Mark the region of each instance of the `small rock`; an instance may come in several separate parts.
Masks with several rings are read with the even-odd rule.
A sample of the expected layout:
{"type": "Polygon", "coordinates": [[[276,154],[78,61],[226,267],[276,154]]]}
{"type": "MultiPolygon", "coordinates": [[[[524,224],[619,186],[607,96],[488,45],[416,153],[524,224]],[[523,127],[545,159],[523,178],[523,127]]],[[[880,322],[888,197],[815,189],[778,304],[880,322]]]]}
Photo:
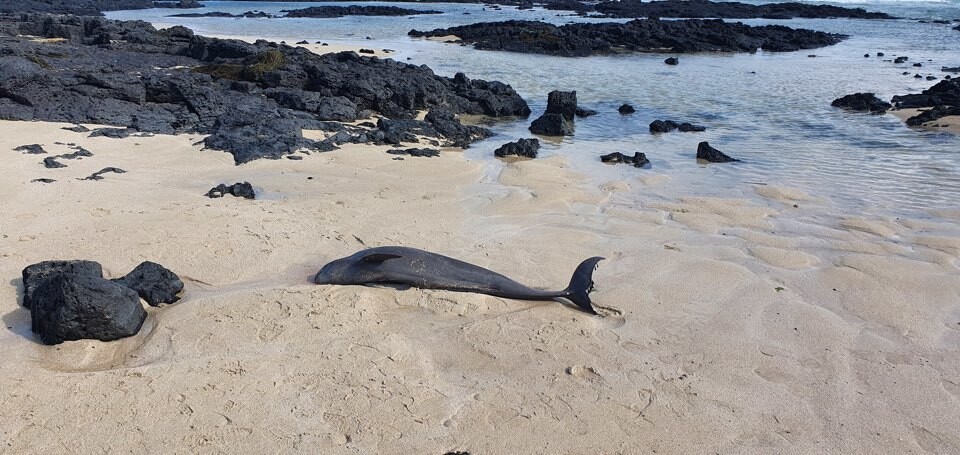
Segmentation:
{"type": "Polygon", "coordinates": [[[922,63],[921,63],[918,62],[913,64],[913,67],[922,67],[922,63]]]}
{"type": "Polygon", "coordinates": [[[555,91],[548,93],[548,102],[546,110],[546,114],[560,114],[567,121],[573,120],[577,110],[577,100],[576,91],[555,91]]]}
{"type": "Polygon", "coordinates": [[[90,129],[84,126],[80,125],[74,125],[76,126],[68,127],[64,127],[61,129],[74,132],[81,133],[89,132],[91,130],[90,129]]]}
{"type": "Polygon", "coordinates": [[[686,122],[682,123],[678,123],[671,120],[654,120],[649,126],[650,133],[665,133],[677,130],[684,132],[701,132],[706,130],[706,127],[691,124],[686,122]]]}
{"type": "Polygon", "coordinates": [[[291,160],[302,160],[303,158],[302,156],[298,155],[285,155],[286,159],[291,160]]]}
{"type": "Polygon", "coordinates": [[[375,54],[375,51],[371,49],[360,49],[358,52],[362,54],[375,54]]]}
{"type": "Polygon", "coordinates": [[[545,114],[532,122],[529,129],[532,133],[547,136],[569,136],[574,134],[572,125],[560,114],[545,114]]]}
{"type": "Polygon", "coordinates": [[[227,194],[252,200],[255,199],[255,193],[251,184],[247,182],[238,183],[240,182],[228,186],[224,184],[220,184],[207,192],[206,196],[210,198],[219,198],[227,194]]]}
{"type": "Polygon", "coordinates": [[[895,58],[894,63],[897,64],[905,63],[908,59],[908,57],[906,56],[900,56],[895,58]]]}
{"type": "Polygon", "coordinates": [[[598,114],[598,112],[594,110],[586,108],[578,107],[577,108],[574,114],[578,117],[582,117],[580,118],[596,115],[598,114]]]}
{"type": "Polygon", "coordinates": [[[162,303],[169,304],[176,302],[181,298],[177,295],[183,290],[184,285],[180,278],[173,272],[157,263],[146,261],[140,264],[124,277],[112,280],[133,290],[151,306],[158,306],[162,303]]]}
{"type": "Polygon", "coordinates": [[[631,114],[636,112],[636,110],[632,105],[628,104],[624,104],[618,108],[618,112],[623,115],[631,114]]]}
{"type": "Polygon", "coordinates": [[[115,173],[122,174],[127,172],[122,169],[114,167],[107,167],[98,171],[91,175],[79,180],[92,180],[96,181],[105,179],[101,175],[108,173],[115,173]]]}
{"type": "Polygon", "coordinates": [[[650,163],[644,153],[636,152],[632,158],[619,152],[615,152],[600,157],[601,161],[605,163],[618,163],[631,164],[635,167],[640,168],[650,163]]]}
{"type": "Polygon", "coordinates": [[[873,114],[883,114],[893,106],[889,103],[885,102],[878,98],[872,93],[854,93],[856,94],[847,95],[834,100],[831,104],[832,106],[853,111],[865,112],[869,112],[873,114]]]}
{"type": "Polygon", "coordinates": [[[298,45],[305,45],[310,43],[306,40],[303,40],[296,43],[298,45]]]}
{"type": "Polygon", "coordinates": [[[57,180],[46,178],[39,178],[31,180],[31,182],[43,183],[47,184],[55,182],[57,180]]]}
{"type": "Polygon", "coordinates": [[[16,147],[13,151],[20,151],[26,154],[45,154],[47,153],[40,144],[31,144],[29,145],[24,145],[16,147]]]}
{"type": "Polygon", "coordinates": [[[736,162],[740,160],[731,157],[712,147],[705,141],[698,143],[698,146],[696,158],[699,160],[705,160],[712,163],[736,162]]]}
{"type": "Polygon", "coordinates": [[[388,154],[399,155],[408,155],[412,157],[440,157],[440,151],[435,149],[421,148],[408,148],[406,149],[391,149],[387,151],[388,154]]]}
{"type": "Polygon", "coordinates": [[[664,60],[664,62],[665,64],[670,65],[678,65],[679,61],[678,58],[674,57],[670,57],[664,60]]]}
{"type": "Polygon", "coordinates": [[[517,156],[531,158],[536,158],[540,147],[539,139],[534,138],[530,138],[528,139],[519,139],[518,141],[507,143],[496,149],[494,153],[496,157],[517,156]]]}
{"type": "Polygon", "coordinates": [[[43,159],[43,163],[44,167],[50,169],[59,168],[63,168],[67,167],[67,166],[55,160],[56,157],[48,157],[43,159]]]}

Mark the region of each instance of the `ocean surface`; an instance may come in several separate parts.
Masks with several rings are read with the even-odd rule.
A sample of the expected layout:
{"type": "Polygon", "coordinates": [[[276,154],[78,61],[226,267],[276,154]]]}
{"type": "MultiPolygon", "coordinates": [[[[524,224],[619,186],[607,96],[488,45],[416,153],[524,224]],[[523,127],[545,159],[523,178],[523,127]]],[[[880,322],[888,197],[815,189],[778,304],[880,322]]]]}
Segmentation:
{"type": "MultiPolygon", "coordinates": [[[[644,176],[666,175],[671,183],[653,188],[634,184],[632,194],[639,202],[680,196],[751,197],[757,183],[793,187],[829,200],[839,213],[869,213],[886,216],[926,216],[931,209],[960,207],[960,137],[948,133],[910,129],[896,116],[849,113],[830,107],[832,99],[855,92],[874,92],[882,98],[921,91],[939,81],[926,81],[928,74],[943,79],[942,66],[960,67],[960,32],[947,25],[918,22],[923,20],[960,18],[960,0],[918,1],[834,2],[843,6],[886,12],[906,19],[877,21],[840,19],[742,20],[749,25],[776,24],[847,34],[850,38],[835,46],[805,51],[782,53],[680,55],[679,66],[667,66],[662,61],[671,54],[641,54],[578,58],[567,58],[475,50],[469,47],[407,37],[409,29],[426,30],[478,22],[516,19],[541,20],[559,24],[592,20],[564,12],[507,8],[497,11],[480,5],[367,2],[362,4],[441,10],[445,14],[404,17],[350,17],[331,19],[168,18],[182,11],[157,9],[106,13],[110,19],[142,19],[161,27],[179,24],[205,35],[263,38],[290,43],[307,40],[394,50],[391,59],[430,66],[437,74],[449,76],[462,71],[472,78],[500,80],[511,85],[529,102],[534,113],[529,119],[503,119],[487,124],[498,136],[474,145],[465,153],[469,159],[487,161],[491,180],[504,164],[493,157],[493,150],[505,142],[531,136],[526,127],[545,109],[547,93],[553,90],[576,90],[580,104],[601,114],[576,121],[576,135],[559,140],[542,140],[541,156],[565,155],[571,166],[597,182],[620,180],[631,182],[644,176]],[[706,132],[651,135],[647,127],[655,118],[687,121],[708,127],[706,132]],[[644,152],[653,164],[647,169],[602,164],[598,156],[613,152],[644,152]],[[699,165],[693,156],[701,140],[744,162],[720,165],[699,165]],[[637,113],[622,117],[616,108],[626,102],[636,107],[637,113]],[[906,64],[892,64],[894,56],[909,56],[906,64]]],[[[273,13],[312,5],[303,3],[207,1],[205,8],[188,12],[260,10],[273,13]]],[[[321,3],[325,5],[348,5],[356,2],[321,3]]]]}

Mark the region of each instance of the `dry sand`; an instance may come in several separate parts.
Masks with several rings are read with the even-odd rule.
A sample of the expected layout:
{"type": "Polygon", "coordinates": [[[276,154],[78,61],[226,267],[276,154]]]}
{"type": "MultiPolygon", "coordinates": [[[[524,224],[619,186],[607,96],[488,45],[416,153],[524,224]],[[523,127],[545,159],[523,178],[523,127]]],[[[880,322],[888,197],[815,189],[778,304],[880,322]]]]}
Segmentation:
{"type": "Polygon", "coordinates": [[[438,158],[394,160],[377,147],[356,146],[294,160],[259,161],[236,167],[227,153],[199,150],[196,136],[109,139],[68,132],[51,123],[0,122],[2,221],[0,225],[0,274],[11,284],[0,288],[3,357],[0,361],[0,448],[7,453],[218,453],[439,454],[458,449],[476,454],[903,453],[960,454],[960,336],[959,209],[947,208],[921,220],[835,213],[829,201],[789,188],[757,186],[757,199],[741,200],[698,197],[636,202],[648,185],[670,185],[669,178],[590,183],[559,157],[506,164],[493,180],[484,179],[488,165],[447,150],[438,158]],[[20,269],[41,259],[97,259],[113,277],[148,259],[172,268],[187,282],[183,301],[152,310],[140,335],[116,342],[77,341],[51,347],[38,344],[29,332],[29,312],[19,307],[20,269]],[[581,258],[602,254],[593,297],[605,317],[590,317],[558,303],[517,301],[465,293],[312,285],[308,279],[324,263],[368,246],[417,246],[486,266],[534,286],[563,287],[581,258]],[[54,141],[76,142],[96,154],[60,169],[44,170],[40,156],[13,152],[14,147],[38,142],[55,154],[67,150],[54,141]],[[245,180],[253,182],[261,199],[203,198],[210,186],[245,180]],[[75,180],[108,165],[128,170],[99,182],[75,180]],[[37,177],[55,178],[54,184],[31,183],[37,177]]]}

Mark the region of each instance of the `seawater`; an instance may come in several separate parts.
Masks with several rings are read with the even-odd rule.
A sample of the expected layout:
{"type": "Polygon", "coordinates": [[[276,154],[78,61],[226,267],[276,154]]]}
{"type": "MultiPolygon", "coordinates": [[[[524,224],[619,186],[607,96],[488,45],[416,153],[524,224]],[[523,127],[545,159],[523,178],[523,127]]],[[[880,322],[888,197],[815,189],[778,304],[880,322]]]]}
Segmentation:
{"type": "MultiPolygon", "coordinates": [[[[785,53],[699,54],[681,55],[678,67],[662,63],[671,54],[641,54],[571,58],[487,51],[406,36],[410,29],[426,30],[485,21],[521,19],[562,23],[596,21],[562,12],[504,7],[499,11],[481,5],[366,2],[361,4],[439,10],[444,14],[403,17],[350,17],[331,19],[168,18],[184,10],[138,10],[107,13],[109,19],[144,19],[159,27],[181,24],[200,34],[260,38],[293,43],[302,39],[393,50],[392,58],[414,64],[425,64],[444,77],[463,72],[472,78],[500,80],[513,86],[530,104],[534,114],[528,119],[502,119],[488,124],[498,135],[469,148],[467,158],[488,161],[491,177],[504,165],[493,157],[493,149],[508,141],[531,136],[526,126],[545,109],[547,93],[553,90],[576,90],[581,105],[601,112],[597,116],[577,120],[575,137],[543,141],[542,156],[568,156],[571,166],[596,181],[633,180],[642,175],[661,174],[670,177],[669,184],[654,189],[635,184],[635,196],[668,198],[683,195],[751,197],[754,184],[790,186],[833,201],[840,212],[865,212],[894,216],[924,216],[929,209],[960,206],[960,137],[947,133],[909,129],[896,116],[847,113],[829,106],[834,98],[863,90],[887,99],[897,94],[916,93],[939,82],[913,78],[914,74],[944,76],[940,66],[960,66],[960,32],[947,25],[918,22],[924,20],[960,18],[960,0],[943,1],[885,1],[869,3],[841,2],[843,6],[886,12],[907,19],[878,21],[839,19],[741,20],[749,25],[778,24],[850,35],[843,43],[825,48],[785,53]],[[645,152],[652,163],[650,170],[601,164],[598,156],[613,152],[645,152]],[[658,118],[704,124],[707,132],[650,135],[648,124],[658,118]],[[693,159],[699,141],[706,142],[744,162],[726,165],[700,165],[693,159]],[[616,108],[626,102],[638,108],[635,114],[622,117],[616,108]],[[906,64],[894,65],[891,60],[898,55],[910,56],[906,64]]],[[[188,12],[259,10],[274,13],[313,5],[306,3],[207,1],[205,8],[188,12]]],[[[316,3],[316,5],[349,5],[353,2],[316,3]]]]}

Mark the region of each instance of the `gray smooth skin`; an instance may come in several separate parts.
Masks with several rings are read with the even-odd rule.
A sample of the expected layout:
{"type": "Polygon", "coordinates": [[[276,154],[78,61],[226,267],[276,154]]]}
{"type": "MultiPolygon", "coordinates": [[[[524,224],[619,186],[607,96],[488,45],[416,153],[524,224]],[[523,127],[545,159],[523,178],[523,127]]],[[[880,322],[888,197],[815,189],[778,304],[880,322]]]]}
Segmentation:
{"type": "Polygon", "coordinates": [[[601,257],[593,257],[582,262],[575,272],[568,288],[561,291],[549,291],[533,289],[487,269],[445,256],[413,248],[394,246],[367,249],[329,263],[320,270],[313,279],[316,284],[354,285],[383,284],[400,284],[425,289],[436,289],[480,293],[500,297],[524,300],[554,300],[560,298],[568,299],[590,314],[596,314],[588,294],[593,288],[592,274],[601,257]]]}

